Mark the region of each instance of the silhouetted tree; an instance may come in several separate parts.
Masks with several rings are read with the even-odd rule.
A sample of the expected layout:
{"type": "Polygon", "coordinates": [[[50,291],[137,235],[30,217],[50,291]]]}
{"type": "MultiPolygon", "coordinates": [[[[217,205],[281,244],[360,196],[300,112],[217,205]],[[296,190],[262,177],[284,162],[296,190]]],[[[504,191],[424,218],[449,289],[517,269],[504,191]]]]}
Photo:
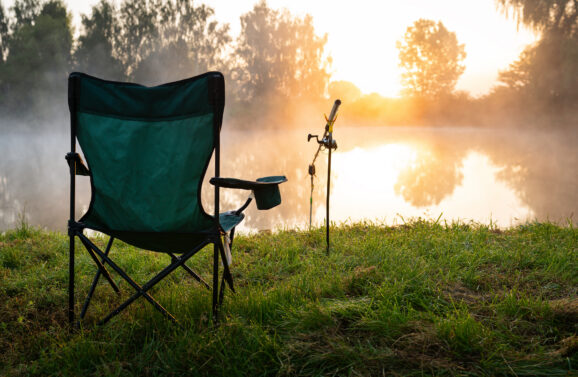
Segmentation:
{"type": "MultiPolygon", "coordinates": [[[[213,20],[214,12],[212,8],[202,5],[195,7],[191,1],[183,0],[158,0],[149,4],[148,14],[144,9],[142,13],[147,14],[146,19],[153,24],[153,29],[147,29],[142,35],[149,35],[150,40],[141,41],[141,48],[138,52],[140,60],[136,66],[131,69],[131,76],[137,81],[143,82],[158,81],[171,81],[199,74],[209,70],[223,70],[223,57],[225,48],[231,39],[228,33],[228,25],[221,26],[217,21],[213,20]]],[[[126,9],[122,14],[133,31],[139,27],[128,21],[133,19],[126,13],[126,9]]],[[[131,41],[130,37],[127,42],[131,41]]]]}
{"type": "Polygon", "coordinates": [[[519,59],[510,64],[509,70],[500,71],[498,80],[510,88],[516,90],[520,90],[529,85],[531,79],[530,75],[531,65],[531,61],[533,61],[535,56],[535,49],[532,47],[525,49],[520,55],[519,59]]]}
{"type": "Polygon", "coordinates": [[[220,69],[224,50],[230,39],[227,25],[222,26],[212,19],[214,15],[213,9],[204,5],[194,6],[193,1],[181,0],[124,0],[118,9],[108,0],[102,0],[99,4],[93,8],[91,16],[83,16],[83,29],[79,41],[79,47],[75,54],[78,66],[82,69],[99,75],[112,76],[148,84],[170,81],[192,76],[210,69],[220,69]]]}
{"type": "Polygon", "coordinates": [[[517,21],[542,33],[542,38],[534,44],[529,46],[523,51],[518,60],[511,64],[508,70],[500,72],[499,79],[507,88],[511,89],[519,101],[523,101],[528,105],[530,101],[532,106],[526,106],[525,113],[529,113],[535,119],[537,114],[548,116],[547,124],[551,124],[554,117],[559,120],[565,116],[570,118],[563,123],[576,123],[571,119],[576,112],[576,106],[578,102],[578,43],[577,0],[498,0],[505,12],[512,10],[517,21]]]}
{"type": "Polygon", "coordinates": [[[83,14],[81,18],[82,32],[78,38],[78,46],[74,54],[75,62],[75,69],[90,74],[108,79],[120,81],[126,79],[125,75],[124,68],[119,60],[115,57],[114,44],[114,38],[120,31],[117,14],[113,4],[107,0],[101,0],[98,4],[92,7],[91,15],[89,16],[83,14]]]}
{"type": "Polygon", "coordinates": [[[14,31],[18,28],[25,25],[31,25],[39,14],[41,12],[42,6],[41,0],[16,0],[10,10],[13,12],[15,22],[12,25],[12,31],[14,31]]]}
{"type": "Polygon", "coordinates": [[[25,109],[29,115],[35,113],[34,110],[40,110],[44,112],[61,112],[53,106],[54,93],[65,93],[66,75],[70,68],[70,58],[72,43],[71,18],[61,0],[51,0],[39,6],[37,1],[16,1],[12,9],[16,21],[10,25],[10,32],[7,37],[6,44],[7,55],[4,62],[0,68],[0,102],[4,106],[4,111],[19,112],[25,109]]]}
{"type": "Polygon", "coordinates": [[[394,186],[395,193],[400,195],[408,202],[415,206],[420,207],[435,205],[439,204],[442,200],[453,193],[456,188],[462,183],[463,179],[462,165],[465,152],[454,146],[443,150],[440,146],[433,146],[431,151],[421,153],[411,166],[401,172],[394,186]]]}
{"type": "Polygon", "coordinates": [[[537,31],[544,32],[553,32],[561,34],[566,37],[575,36],[578,29],[577,17],[578,7],[578,2],[575,0],[497,0],[498,3],[506,14],[512,10],[518,23],[522,23],[537,31]]]}
{"type": "Polygon", "coordinates": [[[238,84],[238,94],[242,100],[261,100],[275,98],[282,100],[319,99],[325,94],[330,76],[327,70],[327,61],[324,57],[324,47],[328,36],[319,37],[315,34],[312,17],[308,15],[303,18],[293,17],[287,10],[281,11],[270,9],[265,1],[261,1],[248,13],[241,17],[241,31],[236,52],[236,68],[233,75],[238,84]]]}
{"type": "Polygon", "coordinates": [[[352,83],[348,81],[334,81],[329,84],[328,91],[331,99],[336,99],[338,98],[345,102],[350,104],[362,97],[362,92],[357,86],[352,83]]]}
{"type": "Polygon", "coordinates": [[[458,79],[465,69],[463,62],[466,56],[464,45],[458,43],[455,33],[449,32],[441,22],[436,23],[430,20],[420,19],[407,29],[402,41],[396,42],[399,53],[400,65],[405,71],[402,75],[402,83],[404,87],[404,94],[413,96],[426,97],[434,97],[452,92],[458,79]]]}
{"type": "Polygon", "coordinates": [[[0,66],[4,61],[5,57],[7,53],[8,31],[8,18],[4,6],[0,0],[0,66]]]}
{"type": "Polygon", "coordinates": [[[519,93],[540,101],[545,105],[559,107],[566,107],[576,103],[578,99],[578,38],[562,38],[554,37],[550,34],[546,34],[543,38],[534,45],[530,46],[523,51],[518,60],[511,64],[508,70],[500,72],[499,81],[508,87],[514,89],[519,93]]]}

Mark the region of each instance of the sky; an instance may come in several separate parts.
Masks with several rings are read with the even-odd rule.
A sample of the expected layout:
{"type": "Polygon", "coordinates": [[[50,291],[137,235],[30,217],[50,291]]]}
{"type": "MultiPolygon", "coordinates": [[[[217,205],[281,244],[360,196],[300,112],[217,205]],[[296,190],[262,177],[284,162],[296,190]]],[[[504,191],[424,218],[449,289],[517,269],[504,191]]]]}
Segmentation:
{"type": "MultiPolygon", "coordinates": [[[[449,31],[455,32],[459,42],[464,44],[467,55],[465,62],[466,69],[457,84],[457,89],[467,91],[476,96],[485,94],[495,85],[499,70],[504,70],[516,59],[525,46],[537,40],[538,36],[520,25],[497,9],[495,0],[362,0],[348,1],[322,0],[267,0],[269,7],[276,9],[286,8],[295,16],[312,15],[317,35],[328,35],[326,52],[333,62],[331,66],[332,80],[344,80],[352,82],[367,94],[375,92],[388,97],[399,96],[401,70],[398,65],[398,52],[395,41],[401,40],[407,28],[420,18],[424,18],[442,22],[449,31]]],[[[214,9],[217,20],[229,24],[232,36],[238,36],[240,29],[240,16],[250,11],[258,0],[205,0],[206,4],[214,9]]],[[[73,22],[78,28],[81,13],[88,13],[97,0],[64,0],[73,14],[73,22]]],[[[13,0],[4,3],[10,7],[13,0]]],[[[203,2],[195,1],[197,5],[203,2]]]]}

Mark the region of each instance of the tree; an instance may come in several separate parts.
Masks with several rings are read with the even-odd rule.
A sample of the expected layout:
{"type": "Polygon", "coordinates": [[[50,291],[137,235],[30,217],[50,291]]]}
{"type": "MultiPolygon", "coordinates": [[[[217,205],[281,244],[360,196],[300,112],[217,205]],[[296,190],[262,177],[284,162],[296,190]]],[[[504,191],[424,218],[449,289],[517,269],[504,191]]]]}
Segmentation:
{"type": "Polygon", "coordinates": [[[185,0],[125,0],[117,10],[108,0],[103,0],[93,9],[91,17],[83,16],[83,30],[79,40],[79,47],[75,54],[78,66],[90,71],[100,70],[100,75],[121,76],[126,80],[149,84],[176,80],[195,75],[207,70],[220,68],[223,52],[230,39],[227,26],[222,26],[212,19],[214,15],[213,9],[203,5],[195,7],[191,1],[185,0]]]}
{"type": "Polygon", "coordinates": [[[71,18],[61,0],[48,1],[38,8],[38,2],[28,0],[26,1],[17,1],[12,9],[17,23],[11,25],[11,31],[7,39],[7,55],[0,69],[0,101],[3,105],[4,109],[12,112],[26,111],[30,115],[34,114],[35,110],[44,112],[48,111],[56,113],[62,111],[53,106],[53,93],[65,93],[66,77],[70,69],[70,57],[72,42],[71,18]]]}
{"type": "Polygon", "coordinates": [[[531,47],[525,49],[520,55],[519,59],[511,64],[508,70],[500,71],[499,74],[498,80],[510,88],[517,91],[521,90],[529,85],[531,81],[531,63],[535,58],[535,48],[531,47]]]}
{"type": "Polygon", "coordinates": [[[534,105],[527,111],[545,114],[549,113],[558,118],[567,111],[574,112],[578,99],[578,35],[577,8],[578,0],[498,0],[505,13],[512,9],[517,21],[542,33],[542,38],[534,44],[529,46],[523,51],[518,60],[511,64],[508,70],[500,72],[499,79],[506,87],[515,91],[520,100],[533,101],[534,105]]]}
{"type": "Polygon", "coordinates": [[[213,19],[215,10],[204,5],[195,7],[191,1],[183,0],[157,0],[155,4],[151,2],[148,13],[154,28],[148,31],[151,39],[150,44],[141,45],[140,60],[131,72],[132,76],[136,81],[145,82],[150,82],[152,76],[157,81],[165,82],[180,79],[202,73],[211,70],[223,70],[223,57],[225,49],[230,40],[228,32],[228,24],[223,26],[213,19]]]}
{"type": "Polygon", "coordinates": [[[264,0],[254,6],[253,10],[241,17],[241,31],[236,52],[237,59],[233,77],[237,81],[239,98],[243,101],[271,99],[276,97],[279,101],[306,99],[321,99],[325,94],[330,76],[327,70],[328,60],[324,58],[324,47],[328,36],[319,37],[315,34],[312,17],[308,15],[303,18],[294,17],[287,11],[274,10],[268,7],[264,0]]]}
{"type": "Polygon", "coordinates": [[[449,32],[441,22],[436,23],[430,20],[420,19],[407,29],[402,41],[396,42],[399,53],[400,65],[405,71],[402,75],[402,82],[405,95],[423,97],[437,97],[444,94],[450,94],[454,89],[456,82],[465,69],[463,62],[466,56],[464,45],[458,43],[455,33],[449,32]]]}
{"type": "Polygon", "coordinates": [[[551,33],[558,33],[567,37],[575,36],[578,28],[577,18],[578,6],[578,1],[574,0],[497,0],[498,4],[507,15],[511,9],[518,23],[522,23],[537,31],[551,33]]]}
{"type": "Polygon", "coordinates": [[[348,81],[332,81],[329,85],[328,89],[329,95],[331,99],[340,99],[346,103],[350,104],[356,101],[361,98],[362,94],[361,90],[357,86],[352,83],[348,81]]]}
{"type": "Polygon", "coordinates": [[[12,8],[11,9],[14,15],[15,22],[13,24],[13,31],[20,27],[25,25],[29,25],[33,24],[35,20],[41,12],[42,5],[40,0],[16,0],[12,8]]]}
{"type": "Polygon", "coordinates": [[[5,9],[1,1],[0,2],[0,67],[4,61],[5,57],[7,53],[8,29],[8,20],[5,9]]]}
{"type": "Polygon", "coordinates": [[[98,4],[92,7],[91,16],[81,15],[82,33],[78,38],[78,46],[74,53],[75,65],[75,69],[90,74],[108,79],[120,81],[126,79],[124,69],[120,61],[115,57],[114,44],[114,38],[119,32],[119,25],[116,10],[113,4],[107,0],[101,0],[98,4]]]}

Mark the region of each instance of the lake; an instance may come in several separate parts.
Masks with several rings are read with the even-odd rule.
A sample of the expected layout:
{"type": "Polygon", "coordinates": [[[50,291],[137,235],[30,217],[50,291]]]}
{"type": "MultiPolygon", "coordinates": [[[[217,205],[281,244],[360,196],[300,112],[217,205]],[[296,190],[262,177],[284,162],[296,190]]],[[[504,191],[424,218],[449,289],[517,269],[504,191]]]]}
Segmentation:
{"type": "MultiPolygon", "coordinates": [[[[417,217],[442,221],[471,221],[507,227],[534,220],[564,223],[572,219],[578,208],[578,132],[461,128],[388,127],[345,127],[336,124],[334,136],[339,146],[332,156],[331,220],[337,223],[367,220],[392,225],[401,224],[417,217]]],[[[4,133],[0,138],[0,230],[15,227],[22,215],[31,224],[53,230],[65,231],[68,214],[68,170],[64,157],[69,147],[69,136],[61,133],[4,133]]],[[[227,129],[225,124],[222,134],[222,176],[251,179],[269,175],[286,175],[289,181],[281,186],[283,204],[269,211],[258,211],[252,204],[240,231],[249,231],[282,228],[307,228],[309,223],[309,200],[311,189],[308,168],[317,147],[316,143],[307,141],[307,133],[320,130],[244,131],[227,129]]],[[[313,196],[313,221],[315,225],[324,225],[327,170],[327,152],[322,152],[317,160],[313,196]]],[[[242,204],[248,193],[224,189],[221,195],[222,209],[233,209],[242,204]]],[[[78,177],[78,217],[86,210],[90,199],[90,186],[87,177],[78,177]]],[[[206,182],[203,191],[203,200],[207,212],[211,207],[212,186],[206,182]]],[[[212,175],[210,166],[206,180],[212,175]]]]}

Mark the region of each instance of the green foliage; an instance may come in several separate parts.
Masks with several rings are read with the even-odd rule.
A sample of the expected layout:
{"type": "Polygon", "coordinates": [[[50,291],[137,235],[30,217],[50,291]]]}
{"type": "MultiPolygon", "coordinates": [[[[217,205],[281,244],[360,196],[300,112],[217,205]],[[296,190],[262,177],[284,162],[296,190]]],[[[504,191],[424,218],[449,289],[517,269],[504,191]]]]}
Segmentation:
{"type": "Polygon", "coordinates": [[[558,34],[546,33],[542,39],[534,45],[530,46],[523,51],[518,60],[511,64],[508,70],[500,72],[499,80],[508,88],[513,90],[521,96],[523,100],[532,101],[537,104],[537,109],[541,112],[552,112],[557,113],[574,110],[578,99],[578,36],[565,38],[558,34]]]}
{"type": "Polygon", "coordinates": [[[437,334],[440,338],[448,347],[451,351],[459,355],[468,356],[476,356],[483,352],[484,348],[484,343],[487,339],[489,331],[479,322],[475,320],[466,308],[456,308],[455,312],[449,313],[447,317],[438,319],[436,325],[437,334]]]}
{"type": "Polygon", "coordinates": [[[126,79],[123,67],[120,61],[115,57],[114,48],[114,37],[120,32],[116,12],[113,4],[106,0],[102,0],[94,6],[93,5],[90,17],[83,14],[81,19],[82,31],[78,38],[78,46],[74,52],[75,66],[75,70],[85,72],[97,76],[119,81],[126,79]]]}
{"type": "Polygon", "coordinates": [[[272,95],[280,96],[284,99],[317,96],[321,97],[324,93],[327,86],[329,76],[323,54],[327,36],[319,37],[314,33],[312,17],[308,16],[303,18],[293,17],[286,11],[279,11],[269,8],[264,0],[255,5],[254,9],[241,17],[242,29],[236,53],[238,64],[236,72],[239,81],[239,88],[245,100],[264,99],[272,95]]]}
{"type": "Polygon", "coordinates": [[[54,92],[65,93],[66,82],[62,78],[66,76],[70,66],[70,55],[72,43],[71,18],[61,0],[51,0],[40,6],[38,1],[16,1],[12,9],[16,21],[10,24],[10,33],[2,37],[5,50],[7,54],[5,60],[0,66],[0,101],[5,110],[12,112],[20,112],[26,109],[28,113],[47,112],[52,112],[47,105],[47,101],[51,101],[54,92]]]}
{"type": "MultiPolygon", "coordinates": [[[[576,296],[578,261],[576,250],[578,232],[573,226],[533,223],[505,230],[469,223],[439,224],[417,219],[397,228],[364,223],[345,225],[332,230],[332,254],[325,256],[324,229],[301,232],[292,231],[236,237],[233,270],[238,294],[226,293],[222,325],[213,328],[209,318],[211,295],[182,270],[150,293],[181,320],[184,329],[177,328],[141,300],[106,326],[95,330],[91,324],[120,301],[105,283],[99,284],[83,330],[71,333],[66,325],[68,237],[38,231],[27,237],[17,236],[17,229],[0,236],[0,375],[283,375],[441,375],[567,375],[575,372],[577,358],[576,327],[578,320],[576,296]]],[[[170,262],[166,255],[137,250],[120,242],[110,253],[138,281],[143,281],[170,262]]],[[[93,263],[78,243],[77,266],[77,293],[86,293],[94,270],[93,263]]],[[[210,276],[213,255],[207,249],[187,263],[204,277],[210,276]]],[[[127,284],[120,283],[123,299],[134,292],[127,284]]],[[[108,239],[97,237],[93,241],[103,247],[108,239]]]]}
{"type": "Polygon", "coordinates": [[[399,53],[400,65],[405,71],[402,75],[402,82],[405,94],[420,97],[437,97],[443,94],[449,94],[453,91],[458,78],[464,72],[465,67],[462,63],[466,56],[464,45],[458,43],[455,33],[449,32],[441,22],[436,23],[430,20],[420,19],[407,29],[402,41],[396,42],[399,53]]]}
{"type": "MultiPolygon", "coordinates": [[[[195,7],[191,1],[180,0],[176,1],[163,1],[151,2],[148,15],[144,19],[151,17],[153,27],[151,31],[152,46],[143,46],[143,51],[136,51],[141,60],[136,68],[127,67],[133,78],[139,82],[147,82],[152,77],[162,82],[185,78],[211,70],[220,70],[223,63],[223,53],[230,40],[228,33],[228,26],[222,26],[212,19],[214,15],[213,9],[204,5],[195,7]]],[[[121,8],[121,19],[124,19],[126,24],[131,26],[123,36],[126,38],[136,26],[130,21],[134,19],[134,10],[130,9],[128,1],[121,8]]],[[[124,42],[119,40],[119,46],[128,47],[132,42],[130,37],[124,42]]],[[[139,27],[143,18],[137,18],[139,27]]]]}
{"type": "Polygon", "coordinates": [[[0,0],[0,67],[3,63],[7,52],[8,32],[8,28],[9,24],[7,14],[2,2],[0,0]]]}
{"type": "Polygon", "coordinates": [[[227,26],[221,26],[213,20],[214,12],[212,8],[202,5],[195,7],[191,1],[180,0],[176,1],[164,0],[124,0],[118,9],[109,0],[102,0],[99,4],[93,7],[91,16],[82,15],[83,31],[79,38],[79,46],[75,53],[77,69],[94,75],[117,80],[128,80],[149,84],[172,81],[192,76],[209,70],[222,68],[223,51],[230,40],[227,26]]]}
{"type": "Polygon", "coordinates": [[[550,123],[572,124],[576,114],[576,106],[578,99],[578,13],[576,1],[568,0],[557,0],[553,1],[539,0],[499,0],[499,4],[506,13],[512,10],[517,21],[541,33],[542,37],[536,44],[528,46],[522,53],[517,61],[511,64],[508,69],[500,73],[499,79],[509,91],[508,95],[522,104],[520,112],[526,114],[529,122],[537,118],[543,118],[550,123]]]}
{"type": "Polygon", "coordinates": [[[15,22],[12,26],[12,30],[14,31],[21,26],[26,25],[32,25],[35,21],[36,18],[41,11],[42,7],[42,3],[41,0],[16,0],[13,5],[11,9],[13,11],[14,15],[15,22]]]}
{"type": "Polygon", "coordinates": [[[560,33],[566,36],[575,36],[578,29],[577,17],[578,13],[578,7],[575,0],[498,0],[497,2],[506,14],[511,11],[518,22],[528,26],[538,31],[550,33],[560,33]]]}

